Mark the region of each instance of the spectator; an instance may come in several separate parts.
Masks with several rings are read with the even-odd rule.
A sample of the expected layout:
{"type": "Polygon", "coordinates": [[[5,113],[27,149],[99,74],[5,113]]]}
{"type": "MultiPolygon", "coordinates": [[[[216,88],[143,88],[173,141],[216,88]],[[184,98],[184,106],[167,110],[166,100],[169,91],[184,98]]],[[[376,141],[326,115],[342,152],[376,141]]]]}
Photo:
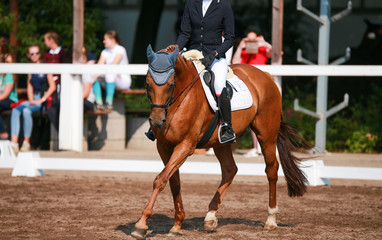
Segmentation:
{"type": "MultiPolygon", "coordinates": [[[[17,94],[15,90],[15,83],[12,74],[1,73],[0,76],[0,113],[7,110],[11,110],[11,104],[18,101],[17,98],[17,94]]],[[[9,50],[8,45],[8,40],[4,37],[0,37],[0,63],[12,63],[13,59],[12,55],[9,50]]],[[[0,139],[8,139],[8,132],[7,132],[3,121],[0,116],[0,139]]]]}
{"type": "MultiPolygon", "coordinates": [[[[44,63],[64,63],[65,61],[66,55],[66,51],[59,45],[60,43],[59,35],[57,33],[53,32],[47,32],[44,36],[44,43],[48,50],[44,53],[43,60],[44,63]]],[[[56,85],[60,85],[60,75],[56,74],[52,76],[54,81],[55,81],[56,85]]],[[[59,93],[59,88],[58,86],[57,92],[59,93]]]]}
{"type": "MultiPolygon", "coordinates": [[[[8,73],[0,73],[0,114],[5,111],[10,110],[11,110],[11,105],[17,102],[18,102],[17,91],[16,93],[15,83],[12,74],[8,73]]],[[[0,137],[3,141],[9,138],[8,132],[7,132],[3,121],[1,115],[0,118],[0,137]]],[[[6,61],[7,57],[3,57],[0,59],[0,63],[6,61]]]]}
{"type": "Polygon", "coordinates": [[[0,62],[3,63],[11,63],[13,62],[13,58],[12,55],[9,50],[8,45],[8,40],[4,37],[0,37],[0,62]]]}
{"type": "MultiPolygon", "coordinates": [[[[92,76],[88,74],[84,74],[82,77],[83,84],[83,88],[84,108],[84,112],[93,111],[95,108],[95,95],[92,87],[94,82],[94,80],[92,76]]],[[[96,62],[96,58],[95,54],[91,53],[92,52],[87,51],[85,47],[83,47],[82,50],[82,63],[87,64],[95,64],[96,62]]]]}
{"type": "Polygon", "coordinates": [[[269,43],[264,40],[263,36],[259,35],[259,37],[256,32],[250,31],[245,38],[243,38],[239,44],[237,49],[233,56],[232,64],[242,64],[261,65],[265,65],[268,59],[272,57],[272,47],[269,43]],[[247,53],[247,45],[250,49],[247,53]]]}
{"type": "MultiPolygon", "coordinates": [[[[232,62],[234,64],[242,64],[261,65],[265,65],[268,59],[272,57],[272,47],[269,43],[264,40],[263,36],[259,35],[255,31],[250,31],[245,38],[242,39],[233,57],[232,62]]],[[[253,148],[244,155],[246,157],[255,157],[261,154],[261,149],[258,143],[255,133],[251,129],[251,133],[253,141],[253,148]]]]}
{"type": "MultiPolygon", "coordinates": [[[[83,88],[84,110],[84,112],[93,111],[95,110],[95,96],[92,88],[94,81],[94,79],[91,74],[83,74],[82,76],[83,88]]],[[[82,55],[81,58],[80,63],[85,64],[95,64],[97,59],[94,53],[87,51],[85,47],[82,47],[81,51],[82,55]]],[[[65,62],[70,64],[73,60],[73,47],[71,46],[68,51],[65,62]]]]}
{"type": "MultiPolygon", "coordinates": [[[[104,34],[103,44],[105,48],[102,52],[97,64],[127,64],[129,63],[126,51],[126,49],[120,45],[120,40],[119,36],[116,31],[110,30],[104,34]]],[[[131,82],[131,76],[127,74],[105,74],[106,90],[106,97],[105,101],[106,103],[104,107],[108,110],[112,110],[112,107],[115,90],[116,88],[120,90],[126,90],[130,88],[131,82]]],[[[102,99],[101,84],[97,79],[99,75],[95,76],[96,81],[94,82],[93,87],[96,98],[96,104],[102,109],[103,103],[102,99]]]]}
{"type": "MultiPolygon", "coordinates": [[[[66,52],[60,45],[60,40],[59,35],[55,32],[47,32],[44,36],[44,43],[48,50],[44,53],[43,62],[46,63],[65,63],[66,57],[66,52]]],[[[53,135],[58,134],[59,120],[59,116],[60,104],[59,100],[60,92],[60,74],[54,74],[53,79],[56,85],[56,92],[53,93],[52,97],[53,99],[51,107],[47,111],[48,117],[54,127],[54,131],[53,135]]],[[[55,145],[53,147],[56,151],[59,147],[55,145]]]]}
{"type": "MultiPolygon", "coordinates": [[[[20,128],[20,115],[23,115],[24,136],[24,140],[22,145],[20,151],[28,151],[31,149],[30,144],[30,139],[32,131],[33,122],[32,113],[37,112],[41,109],[42,105],[56,90],[56,86],[52,74],[44,75],[46,74],[28,74],[27,85],[27,93],[28,101],[24,101],[12,110],[11,121],[11,139],[12,145],[15,150],[18,150],[18,139],[20,128]],[[48,85],[48,89],[44,91],[46,89],[46,85],[48,85]]],[[[41,63],[40,50],[38,46],[34,45],[28,48],[28,57],[32,62],[37,64],[41,63]]]]}

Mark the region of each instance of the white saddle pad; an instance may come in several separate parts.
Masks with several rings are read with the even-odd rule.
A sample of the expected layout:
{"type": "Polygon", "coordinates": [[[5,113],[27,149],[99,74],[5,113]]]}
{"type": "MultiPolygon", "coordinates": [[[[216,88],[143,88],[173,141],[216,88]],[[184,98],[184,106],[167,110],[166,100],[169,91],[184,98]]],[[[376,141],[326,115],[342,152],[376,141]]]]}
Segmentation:
{"type": "MultiPolygon", "coordinates": [[[[227,80],[233,87],[233,95],[231,101],[231,111],[235,111],[249,108],[252,106],[253,102],[252,96],[248,88],[242,80],[234,74],[232,78],[228,78],[227,80]]],[[[217,104],[209,88],[203,79],[203,76],[206,71],[207,70],[202,70],[200,77],[201,78],[204,91],[206,97],[208,101],[210,106],[213,110],[215,113],[217,109],[218,110],[217,104]]],[[[198,70],[198,65],[197,65],[194,60],[194,65],[198,72],[200,72],[199,68],[198,70]]]]}

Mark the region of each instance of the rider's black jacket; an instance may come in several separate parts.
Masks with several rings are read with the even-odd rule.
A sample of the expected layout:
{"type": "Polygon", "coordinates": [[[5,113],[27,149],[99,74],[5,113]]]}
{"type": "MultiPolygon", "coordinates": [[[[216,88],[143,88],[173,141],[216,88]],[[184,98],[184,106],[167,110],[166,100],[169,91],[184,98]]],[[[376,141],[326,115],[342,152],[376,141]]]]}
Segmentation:
{"type": "Polygon", "coordinates": [[[204,17],[202,14],[202,0],[188,0],[185,7],[181,24],[181,31],[177,40],[177,44],[181,50],[189,43],[189,49],[196,49],[202,52],[205,57],[215,49],[218,54],[217,58],[225,57],[225,53],[234,45],[234,18],[232,9],[229,3],[225,0],[212,0],[211,4],[208,9],[204,17]],[[222,42],[222,35],[224,31],[224,42],[222,42]]]}

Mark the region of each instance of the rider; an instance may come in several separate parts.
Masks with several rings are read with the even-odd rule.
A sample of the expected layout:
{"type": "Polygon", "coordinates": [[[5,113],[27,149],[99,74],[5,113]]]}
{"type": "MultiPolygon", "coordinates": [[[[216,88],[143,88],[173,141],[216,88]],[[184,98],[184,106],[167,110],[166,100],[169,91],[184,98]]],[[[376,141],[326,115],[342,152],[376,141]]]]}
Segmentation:
{"type": "MultiPolygon", "coordinates": [[[[206,68],[210,68],[214,73],[215,77],[215,81],[214,86],[218,101],[218,106],[221,119],[222,127],[221,143],[229,142],[235,139],[236,137],[231,124],[231,108],[230,101],[226,87],[226,82],[228,67],[225,54],[233,45],[234,41],[234,18],[232,9],[227,0],[188,0],[185,6],[181,24],[181,31],[177,40],[177,44],[181,50],[190,42],[189,48],[201,51],[205,57],[202,62],[206,68]],[[224,42],[222,39],[222,34],[224,37],[224,42]]],[[[150,131],[146,135],[152,134],[150,131]]]]}

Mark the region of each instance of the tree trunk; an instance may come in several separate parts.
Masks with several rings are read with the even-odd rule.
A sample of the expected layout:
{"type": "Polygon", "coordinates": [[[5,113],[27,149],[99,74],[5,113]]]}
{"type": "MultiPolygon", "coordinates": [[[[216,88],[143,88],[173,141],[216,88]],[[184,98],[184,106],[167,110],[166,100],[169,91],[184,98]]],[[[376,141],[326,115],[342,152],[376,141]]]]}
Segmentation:
{"type": "MultiPolygon", "coordinates": [[[[16,47],[18,44],[17,37],[16,39],[17,29],[17,23],[19,11],[18,6],[18,1],[16,0],[10,0],[10,14],[14,14],[15,16],[14,22],[12,23],[13,31],[10,32],[10,36],[9,40],[10,44],[12,47],[16,47]]],[[[16,56],[13,51],[13,49],[11,50],[13,57],[13,61],[16,62],[16,56]]]]}
{"type": "Polygon", "coordinates": [[[138,20],[133,49],[132,63],[147,63],[146,50],[148,45],[151,44],[154,50],[156,50],[155,47],[160,20],[164,5],[165,0],[143,0],[141,7],[140,15],[138,20]]]}

